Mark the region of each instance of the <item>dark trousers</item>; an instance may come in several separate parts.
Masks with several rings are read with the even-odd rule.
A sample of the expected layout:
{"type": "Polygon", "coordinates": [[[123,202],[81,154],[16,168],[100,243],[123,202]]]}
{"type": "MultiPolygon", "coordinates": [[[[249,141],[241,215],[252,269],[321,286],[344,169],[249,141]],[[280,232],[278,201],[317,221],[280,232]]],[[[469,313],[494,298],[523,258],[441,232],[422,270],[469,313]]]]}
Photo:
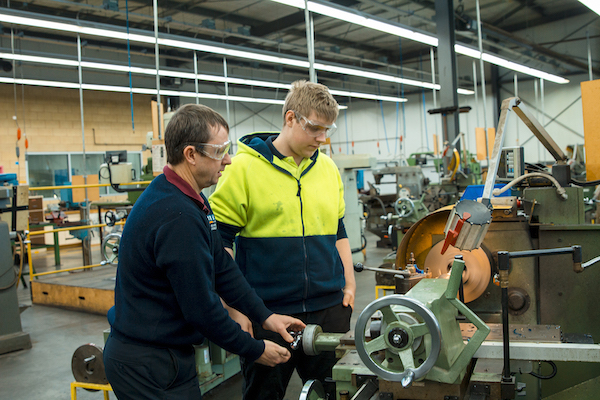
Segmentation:
{"type": "MultiPolygon", "coordinates": [[[[331,371],[337,360],[334,352],[324,352],[316,356],[308,356],[300,349],[294,351],[290,350],[292,355],[287,363],[271,367],[252,362],[246,362],[242,357],[242,370],[244,378],[243,400],[280,400],[284,398],[286,389],[295,368],[303,382],[312,379],[317,379],[324,383],[326,379],[331,377],[331,371]]],[[[316,324],[321,326],[324,332],[337,333],[346,333],[350,328],[350,321],[352,308],[339,305],[321,311],[292,315],[308,324],[316,324]]],[[[284,341],[279,334],[265,330],[257,324],[253,324],[254,337],[258,339],[267,339],[277,343],[289,349],[289,344],[284,341]]],[[[335,385],[330,385],[329,393],[335,394],[335,385]]]]}
{"type": "Polygon", "coordinates": [[[198,400],[202,398],[196,370],[195,353],[192,346],[187,349],[176,349],[158,348],[123,342],[110,335],[104,349],[104,361],[106,374],[115,394],[119,400],[149,399],[154,400],[198,400]]]}

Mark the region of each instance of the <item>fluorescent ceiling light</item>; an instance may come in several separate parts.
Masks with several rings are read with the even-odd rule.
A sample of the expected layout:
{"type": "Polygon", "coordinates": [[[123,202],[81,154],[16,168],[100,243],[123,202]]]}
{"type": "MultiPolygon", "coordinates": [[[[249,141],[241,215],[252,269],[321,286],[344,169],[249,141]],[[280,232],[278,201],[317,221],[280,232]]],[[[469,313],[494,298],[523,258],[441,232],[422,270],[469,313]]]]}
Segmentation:
{"type": "MultiPolygon", "coordinates": [[[[205,44],[189,41],[159,38],[158,43],[165,46],[174,47],[240,58],[292,66],[309,69],[309,62],[301,59],[277,56],[268,54],[265,52],[254,52],[236,49],[229,47],[205,44]]],[[[0,13],[0,22],[45,28],[90,35],[123,40],[129,40],[133,42],[152,43],[156,42],[154,36],[128,33],[105,29],[92,28],[32,18],[9,15],[0,13]]],[[[407,85],[420,87],[431,88],[431,83],[407,79],[403,83],[407,85]]],[[[359,70],[354,70],[348,67],[346,71],[355,71],[347,74],[360,77],[364,73],[359,70]]],[[[327,71],[327,68],[337,68],[334,66],[329,66],[325,64],[320,64],[323,71],[327,71]]],[[[463,92],[469,92],[464,89],[463,92]]]]}
{"type": "MultiPolygon", "coordinates": [[[[160,93],[167,96],[174,96],[220,100],[227,100],[241,102],[283,105],[285,100],[267,99],[238,96],[231,96],[211,94],[189,92],[169,90],[161,90],[160,93]]],[[[22,79],[17,79],[0,77],[0,83],[27,85],[64,88],[75,89],[79,89],[79,84],[67,82],[38,80],[22,79]]],[[[127,93],[131,92],[139,94],[157,95],[157,89],[139,88],[133,88],[118,86],[87,84],[82,84],[82,89],[90,90],[127,93]]]]}
{"type": "MultiPolygon", "coordinates": [[[[192,80],[198,79],[202,81],[219,82],[234,84],[281,89],[290,89],[292,85],[273,82],[219,76],[204,74],[198,74],[167,70],[160,70],[158,75],[166,77],[173,77],[192,80]]],[[[120,65],[82,61],[81,64],[82,68],[128,73],[130,71],[135,74],[156,76],[156,70],[149,68],[131,67],[120,65]]],[[[36,63],[48,64],[74,67],[78,67],[78,62],[72,60],[25,55],[6,53],[0,53],[0,58],[8,60],[15,60],[36,63]]],[[[384,96],[366,93],[336,90],[329,90],[333,95],[394,102],[404,102],[408,100],[403,98],[384,96]]],[[[162,89],[160,93],[165,93],[162,89]]]]}
{"type": "MultiPolygon", "coordinates": [[[[343,8],[312,1],[307,1],[309,11],[329,17],[358,25],[429,45],[435,47],[439,46],[437,37],[410,30],[392,22],[379,19],[377,17],[362,13],[345,7],[343,8]]],[[[489,63],[529,75],[560,84],[564,84],[569,82],[569,80],[553,74],[551,74],[510,61],[494,55],[484,52],[482,59],[489,63]]],[[[480,52],[463,45],[455,44],[455,50],[457,53],[478,59],[480,58],[480,52]]],[[[270,0],[272,1],[302,9],[306,8],[304,0],[270,0]]],[[[600,0],[578,0],[599,14],[600,14],[600,0]]]]}
{"type": "Polygon", "coordinates": [[[597,0],[579,0],[582,4],[586,6],[597,14],[600,15],[600,2],[597,0]]]}
{"type": "MultiPolygon", "coordinates": [[[[161,95],[170,96],[207,99],[218,100],[227,100],[239,102],[281,105],[285,104],[283,100],[236,96],[230,96],[213,94],[168,90],[161,90],[161,95]]],[[[79,84],[77,83],[54,81],[23,79],[17,79],[0,77],[0,83],[50,87],[74,89],[79,89],[79,84]]],[[[133,88],[118,86],[90,84],[81,84],[82,90],[89,90],[115,92],[154,95],[158,94],[156,89],[140,88],[133,88]]],[[[340,105],[339,109],[346,109],[349,107],[340,105]]]]}
{"type": "MultiPolygon", "coordinates": [[[[511,70],[522,73],[556,83],[561,84],[565,84],[569,82],[569,80],[565,78],[539,70],[522,65],[485,52],[481,58],[487,62],[511,70]]],[[[456,44],[455,49],[456,53],[468,56],[479,60],[481,54],[478,50],[467,47],[467,46],[456,44]]]]}

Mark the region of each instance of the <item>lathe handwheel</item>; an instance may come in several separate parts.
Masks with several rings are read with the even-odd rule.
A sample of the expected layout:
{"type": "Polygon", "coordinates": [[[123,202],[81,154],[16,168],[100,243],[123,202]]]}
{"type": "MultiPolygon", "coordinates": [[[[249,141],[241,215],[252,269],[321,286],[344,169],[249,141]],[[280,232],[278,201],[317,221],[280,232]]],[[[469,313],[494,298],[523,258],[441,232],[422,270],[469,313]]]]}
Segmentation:
{"type": "Polygon", "coordinates": [[[112,211],[110,210],[105,213],[104,218],[106,225],[110,227],[114,226],[117,221],[117,215],[112,211]]]}
{"type": "Polygon", "coordinates": [[[396,200],[394,204],[394,208],[397,214],[401,218],[405,218],[411,215],[414,211],[415,206],[413,201],[407,197],[401,197],[396,200]]]}
{"type": "Polygon", "coordinates": [[[118,254],[121,237],[121,233],[112,233],[105,236],[102,242],[101,249],[102,254],[107,263],[114,264],[118,263],[118,254]]]}
{"type": "Polygon", "coordinates": [[[311,379],[306,382],[303,387],[300,395],[298,400],[325,400],[326,396],[324,388],[319,380],[311,379]]]}
{"type": "Polygon", "coordinates": [[[419,301],[402,295],[389,295],[376,300],[369,304],[359,316],[355,328],[355,340],[357,352],[365,365],[378,376],[390,381],[401,382],[404,387],[410,386],[413,380],[417,380],[425,376],[435,364],[439,355],[441,347],[441,337],[439,324],[434,314],[419,301]],[[429,355],[421,365],[415,367],[413,348],[414,340],[429,333],[431,337],[431,347],[429,355]],[[365,329],[371,320],[371,316],[378,310],[383,314],[382,321],[386,326],[379,337],[367,342],[365,336],[365,329]],[[421,317],[424,322],[415,324],[408,323],[400,318],[392,309],[392,304],[409,308],[421,317]],[[380,351],[385,351],[385,356],[381,361],[379,355],[380,351]]]}

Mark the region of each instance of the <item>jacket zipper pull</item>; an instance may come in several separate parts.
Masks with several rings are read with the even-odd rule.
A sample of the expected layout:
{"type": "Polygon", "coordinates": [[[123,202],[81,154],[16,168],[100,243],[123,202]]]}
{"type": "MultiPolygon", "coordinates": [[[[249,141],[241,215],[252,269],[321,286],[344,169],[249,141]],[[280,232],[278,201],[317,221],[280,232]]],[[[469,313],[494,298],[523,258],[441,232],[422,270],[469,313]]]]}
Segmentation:
{"type": "Polygon", "coordinates": [[[301,185],[299,180],[298,183],[298,189],[297,196],[300,197],[301,193],[301,185]]]}

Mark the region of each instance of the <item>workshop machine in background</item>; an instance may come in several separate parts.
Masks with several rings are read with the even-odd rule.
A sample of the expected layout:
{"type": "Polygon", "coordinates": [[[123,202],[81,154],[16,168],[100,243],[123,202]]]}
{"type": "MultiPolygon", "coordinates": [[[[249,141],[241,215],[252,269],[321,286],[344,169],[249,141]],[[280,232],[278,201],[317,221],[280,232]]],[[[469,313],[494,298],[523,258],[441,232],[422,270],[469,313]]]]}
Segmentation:
{"type": "Polygon", "coordinates": [[[362,251],[366,245],[366,240],[364,236],[364,223],[363,206],[358,196],[357,179],[357,170],[370,169],[376,167],[376,159],[368,154],[347,155],[341,154],[336,154],[331,157],[340,171],[344,189],[345,212],[344,223],[352,252],[353,262],[360,262],[364,261],[364,255],[362,251]]]}
{"type": "MultiPolygon", "coordinates": [[[[600,260],[600,225],[586,224],[584,187],[594,186],[599,182],[584,182],[572,178],[566,156],[517,97],[504,102],[486,182],[480,200],[466,199],[427,215],[413,224],[403,237],[391,269],[359,267],[389,276],[403,303],[392,307],[394,296],[382,297],[366,308],[367,314],[379,310],[379,318],[359,316],[359,321],[369,318],[375,321],[369,326],[357,326],[354,341],[344,337],[336,349],[342,357],[336,366],[333,379],[340,384],[339,399],[369,399],[377,392],[380,399],[511,399],[596,399],[600,382],[600,345],[594,344],[600,337],[600,309],[597,305],[597,284],[600,280],[600,270],[591,266],[600,260]],[[415,370],[426,364],[437,340],[436,330],[422,328],[429,325],[427,314],[406,308],[410,301],[420,300],[420,304],[432,311],[437,320],[461,322],[462,338],[458,341],[454,330],[440,330],[442,347],[470,343],[474,329],[461,315],[451,318],[433,299],[437,283],[456,276],[456,259],[462,259],[464,269],[458,295],[475,315],[491,328],[491,333],[476,352],[464,375],[468,380],[454,383],[458,388],[435,385],[443,383],[428,373],[417,375],[425,378],[407,390],[407,380],[418,380],[415,370]],[[550,172],[541,167],[526,164],[520,148],[501,149],[508,118],[514,111],[557,160],[550,172]],[[408,345],[421,336],[425,347],[423,354],[408,345]],[[379,332],[385,338],[363,339],[364,328],[375,337],[379,332]],[[507,185],[495,189],[496,172],[507,185]],[[512,196],[494,198],[509,190],[512,196]],[[375,362],[382,370],[371,368],[375,362]],[[353,344],[357,351],[348,351],[353,344]],[[414,319],[401,316],[403,312],[414,319]]],[[[319,383],[313,382],[305,387],[304,398],[319,399],[319,383]]]]}
{"type": "Polygon", "coordinates": [[[466,188],[472,185],[478,185],[481,181],[481,166],[470,153],[464,151],[462,157],[457,150],[452,149],[448,168],[444,167],[440,158],[435,158],[434,153],[413,153],[406,161],[408,165],[388,166],[373,170],[374,184],[370,185],[369,192],[361,195],[360,199],[364,203],[367,214],[367,230],[379,236],[378,247],[390,247],[393,251],[397,248],[407,230],[416,222],[429,213],[441,207],[455,203],[466,188]],[[434,183],[424,174],[423,167],[429,159],[433,159],[435,169],[440,178],[440,183],[434,183]],[[396,191],[386,194],[380,192],[379,185],[393,183],[396,191]]]}

